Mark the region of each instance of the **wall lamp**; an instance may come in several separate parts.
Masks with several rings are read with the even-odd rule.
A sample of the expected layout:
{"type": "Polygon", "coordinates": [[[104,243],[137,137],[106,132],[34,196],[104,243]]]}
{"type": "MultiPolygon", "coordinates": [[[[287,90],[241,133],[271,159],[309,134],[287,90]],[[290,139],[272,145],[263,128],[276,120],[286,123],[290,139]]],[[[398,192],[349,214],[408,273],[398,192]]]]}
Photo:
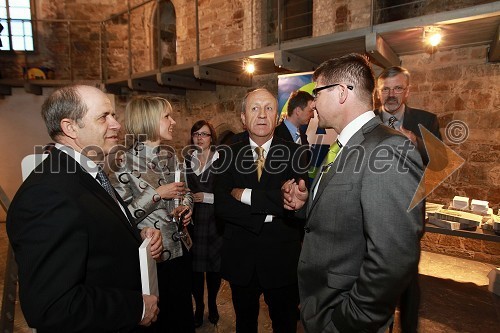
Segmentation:
{"type": "Polygon", "coordinates": [[[442,37],[440,28],[435,26],[429,26],[424,28],[424,42],[428,44],[428,45],[432,47],[436,47],[440,44],[442,37]]]}
{"type": "Polygon", "coordinates": [[[243,62],[243,70],[249,74],[253,74],[254,73],[256,68],[255,67],[255,63],[250,59],[244,59],[243,62]]]}

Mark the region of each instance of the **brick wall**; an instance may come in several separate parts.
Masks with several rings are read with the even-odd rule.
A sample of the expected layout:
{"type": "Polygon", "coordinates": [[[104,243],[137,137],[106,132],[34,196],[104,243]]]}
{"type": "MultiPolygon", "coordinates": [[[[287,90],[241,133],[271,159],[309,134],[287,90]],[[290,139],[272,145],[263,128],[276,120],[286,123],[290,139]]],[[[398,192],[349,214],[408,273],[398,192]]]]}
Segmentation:
{"type": "MultiPolygon", "coordinates": [[[[500,167],[497,163],[500,159],[500,130],[498,123],[500,116],[500,63],[487,63],[487,47],[475,47],[440,51],[431,55],[426,53],[401,57],[403,66],[409,70],[412,76],[409,105],[430,111],[438,115],[442,135],[445,143],[466,161],[464,165],[433,192],[427,200],[446,204],[456,195],[464,196],[474,199],[487,200],[496,213],[500,207],[500,167]],[[466,126],[468,133],[458,140],[447,128],[454,121],[462,121],[466,126]]],[[[491,242],[427,233],[422,239],[422,248],[436,252],[493,263],[500,266],[500,243],[491,242]]]]}

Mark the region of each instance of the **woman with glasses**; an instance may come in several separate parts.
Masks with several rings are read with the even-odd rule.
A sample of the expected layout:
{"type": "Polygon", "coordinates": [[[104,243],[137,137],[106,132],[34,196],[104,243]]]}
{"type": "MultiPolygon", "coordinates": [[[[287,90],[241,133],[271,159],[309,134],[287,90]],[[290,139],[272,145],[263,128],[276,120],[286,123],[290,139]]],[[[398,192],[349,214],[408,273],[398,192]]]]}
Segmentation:
{"type": "Polygon", "coordinates": [[[192,250],[193,260],[193,287],[192,291],[196,306],[194,318],[195,327],[199,327],[203,324],[204,308],[204,273],[206,277],[208,293],[208,321],[215,325],[218,323],[219,317],[216,301],[221,282],[220,270],[222,239],[222,231],[215,218],[213,189],[214,183],[214,175],[212,163],[218,159],[219,155],[215,148],[216,134],[212,125],[203,119],[195,123],[191,129],[191,143],[195,150],[185,158],[186,179],[188,187],[192,191],[194,200],[193,225],[193,246],[192,250]]]}
{"type": "Polygon", "coordinates": [[[141,96],[133,99],[127,104],[125,112],[125,126],[127,133],[127,139],[133,137],[133,146],[118,159],[118,170],[110,177],[112,184],[126,203],[139,229],[148,226],[161,230],[164,250],[157,266],[159,291],[159,312],[156,332],[194,333],[193,310],[191,292],[192,263],[190,254],[188,250],[191,246],[191,240],[184,227],[191,221],[193,199],[182,179],[174,149],[169,146],[160,144],[162,140],[171,141],[173,137],[173,128],[176,123],[172,118],[172,109],[170,103],[164,98],[149,96],[141,96]]]}

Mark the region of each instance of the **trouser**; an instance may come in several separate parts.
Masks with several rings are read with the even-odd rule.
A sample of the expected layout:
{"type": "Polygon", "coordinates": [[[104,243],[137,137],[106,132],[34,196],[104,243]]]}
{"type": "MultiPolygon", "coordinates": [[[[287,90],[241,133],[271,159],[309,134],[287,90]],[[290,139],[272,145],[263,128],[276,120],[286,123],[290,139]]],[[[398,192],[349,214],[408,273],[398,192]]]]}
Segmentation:
{"type": "Polygon", "coordinates": [[[156,327],[156,332],[161,333],[171,332],[174,333],[195,333],[191,292],[192,265],[191,258],[191,254],[185,250],[184,256],[157,264],[160,299],[159,304],[160,311],[156,327]]]}
{"type": "MultiPolygon", "coordinates": [[[[206,272],[206,276],[208,297],[208,303],[209,313],[217,313],[217,306],[216,301],[218,292],[220,288],[221,282],[221,276],[219,272],[206,272]]],[[[204,287],[205,273],[201,272],[193,272],[192,284],[192,293],[195,300],[196,306],[197,311],[204,311],[204,287]]]]}
{"type": "Polygon", "coordinates": [[[258,281],[257,277],[255,273],[249,285],[245,286],[239,286],[231,283],[232,297],[233,304],[236,316],[236,333],[258,333],[258,318],[260,306],[260,295],[264,293],[264,299],[268,307],[274,333],[292,333],[296,332],[297,326],[297,284],[287,286],[278,288],[263,288],[258,281]]]}

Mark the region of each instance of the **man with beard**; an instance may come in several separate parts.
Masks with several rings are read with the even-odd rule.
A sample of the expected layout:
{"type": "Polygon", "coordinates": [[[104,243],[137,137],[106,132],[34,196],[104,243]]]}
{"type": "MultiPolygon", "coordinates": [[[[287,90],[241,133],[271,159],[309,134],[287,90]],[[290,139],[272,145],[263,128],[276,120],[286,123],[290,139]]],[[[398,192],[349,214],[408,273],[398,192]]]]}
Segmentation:
{"type": "MultiPolygon", "coordinates": [[[[407,69],[397,66],[386,68],[377,79],[378,93],[381,105],[381,109],[378,114],[383,122],[387,125],[398,130],[408,138],[417,148],[422,158],[424,165],[429,164],[429,158],[423,141],[421,132],[418,125],[420,124],[430,131],[432,134],[441,140],[441,136],[439,130],[439,124],[436,115],[426,111],[409,107],[406,103],[409,95],[410,79],[410,74],[407,69]]],[[[420,300],[420,293],[417,275],[409,285],[408,288],[401,296],[399,306],[401,321],[401,327],[404,333],[416,332],[418,325],[418,311],[420,300]]]]}
{"type": "Polygon", "coordinates": [[[407,100],[409,96],[410,78],[410,74],[407,69],[397,66],[386,68],[380,75],[377,80],[378,92],[381,108],[378,113],[382,121],[387,125],[398,130],[408,138],[417,148],[422,157],[424,164],[427,165],[429,161],[428,155],[423,141],[421,132],[418,126],[420,124],[430,131],[432,134],[441,140],[441,136],[439,130],[439,124],[436,115],[426,111],[419,109],[412,108],[407,105],[407,100]]]}

